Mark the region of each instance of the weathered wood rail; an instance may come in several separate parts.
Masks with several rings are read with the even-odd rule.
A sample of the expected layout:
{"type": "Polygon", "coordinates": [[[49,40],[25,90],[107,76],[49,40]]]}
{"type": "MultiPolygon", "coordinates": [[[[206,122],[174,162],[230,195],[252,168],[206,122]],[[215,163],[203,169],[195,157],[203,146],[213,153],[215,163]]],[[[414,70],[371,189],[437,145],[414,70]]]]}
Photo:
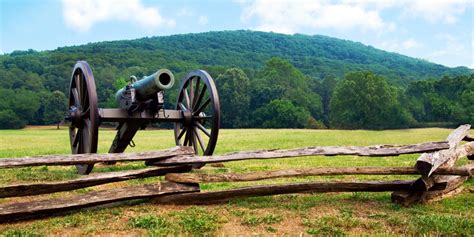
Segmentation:
{"type": "Polygon", "coordinates": [[[50,155],[19,158],[6,158],[0,159],[0,168],[11,168],[31,166],[35,166],[52,165],[63,166],[83,164],[92,164],[104,162],[114,162],[137,161],[145,161],[163,159],[169,158],[181,155],[191,155],[195,153],[192,147],[186,147],[182,146],[170,149],[157,151],[130,153],[120,153],[98,154],[85,154],[63,155],[50,155]]]}
{"type": "MultiPolygon", "coordinates": [[[[463,145],[459,145],[461,141],[466,140],[471,125],[467,124],[466,125],[462,125],[452,132],[447,138],[450,148],[446,150],[442,150],[434,152],[422,154],[417,160],[415,167],[422,175],[414,184],[410,190],[400,191],[392,193],[392,201],[408,206],[414,203],[421,203],[428,202],[441,197],[446,197],[458,192],[463,182],[469,177],[461,176],[432,175],[438,168],[449,168],[453,166],[457,160],[464,156],[471,157],[474,155],[474,142],[469,142],[463,145]],[[438,184],[443,184],[444,188],[440,190],[433,188],[438,184]]],[[[463,167],[471,167],[473,164],[469,164],[463,167]]]]}
{"type": "MultiPolygon", "coordinates": [[[[255,181],[269,179],[291,177],[323,176],[328,175],[415,175],[420,173],[416,168],[410,167],[332,167],[330,168],[317,168],[297,169],[293,169],[270,171],[264,171],[247,173],[241,174],[237,173],[219,174],[209,175],[211,174],[187,173],[172,173],[166,174],[165,179],[170,182],[189,183],[216,182],[232,182],[255,181]]],[[[443,175],[473,176],[474,172],[474,163],[460,169],[459,167],[443,168],[437,170],[432,174],[443,175]]]]}
{"type": "Polygon", "coordinates": [[[67,191],[83,188],[95,186],[103,184],[117,182],[134,179],[158,176],[161,176],[171,172],[188,172],[192,170],[192,166],[177,166],[175,167],[170,167],[152,168],[128,171],[111,172],[103,173],[97,173],[71,180],[55,182],[33,183],[11,185],[0,187],[0,198],[47,194],[56,192],[67,191]]]}
{"type": "Polygon", "coordinates": [[[460,157],[464,156],[474,149],[474,143],[471,143],[471,145],[465,146],[462,148],[457,148],[457,146],[468,134],[469,128],[470,130],[470,125],[462,125],[452,132],[447,138],[449,145],[449,149],[443,151],[437,152],[433,152],[422,154],[417,160],[415,167],[421,172],[424,177],[430,176],[432,172],[445,163],[450,162],[448,166],[452,166],[456,160],[460,157]]]}
{"type": "Polygon", "coordinates": [[[15,220],[45,215],[49,215],[56,212],[76,210],[82,208],[101,205],[114,202],[139,199],[149,198],[178,193],[195,192],[199,192],[199,186],[194,184],[160,183],[156,184],[151,184],[136,186],[113,189],[108,190],[96,191],[70,197],[36,201],[15,203],[0,205],[0,223],[15,220]]]}
{"type": "Polygon", "coordinates": [[[244,197],[257,196],[263,196],[296,193],[315,193],[338,192],[379,192],[403,190],[409,189],[414,182],[411,180],[398,180],[394,181],[377,181],[355,182],[316,182],[293,184],[269,185],[253,186],[234,189],[221,191],[194,193],[162,197],[154,199],[155,203],[166,204],[210,204],[223,202],[231,199],[244,197]]]}
{"type": "Polygon", "coordinates": [[[410,145],[403,145],[399,146],[393,145],[382,145],[362,147],[353,146],[345,147],[328,146],[324,147],[310,147],[294,149],[280,150],[264,150],[240,152],[217,156],[208,157],[198,156],[177,156],[166,159],[146,162],[148,165],[165,166],[170,165],[195,164],[204,164],[256,159],[266,159],[287,158],[309,156],[330,156],[345,155],[368,156],[380,157],[389,156],[397,156],[399,155],[435,151],[441,150],[449,148],[449,143],[446,141],[441,141],[437,142],[432,142],[410,145]]]}
{"type": "Polygon", "coordinates": [[[166,182],[148,185],[134,186],[92,192],[61,198],[0,204],[0,222],[4,222],[73,210],[127,200],[151,198],[158,204],[204,204],[224,202],[230,199],[242,197],[299,193],[352,192],[392,192],[392,201],[406,205],[437,200],[462,192],[462,184],[474,174],[474,163],[469,163],[460,167],[453,166],[459,159],[466,156],[471,159],[474,155],[474,137],[468,134],[471,125],[462,125],[452,132],[445,141],[429,142],[411,145],[382,145],[362,147],[351,146],[347,147],[311,147],[281,150],[266,150],[239,152],[210,157],[194,156],[192,147],[176,147],[168,150],[134,153],[64,155],[54,155],[18,158],[8,158],[0,159],[0,168],[15,168],[29,166],[90,164],[102,162],[144,161],[149,166],[164,166],[135,170],[99,173],[70,180],[51,182],[12,184],[0,188],[0,198],[11,198],[67,191],[133,179],[160,176],[165,176],[166,182]],[[414,167],[325,167],[269,171],[238,174],[232,173],[211,175],[198,173],[189,173],[195,165],[257,159],[274,159],[307,156],[331,156],[344,155],[367,156],[395,156],[414,153],[421,153],[414,167]],[[198,184],[209,182],[253,181],[278,178],[316,176],[323,175],[421,175],[418,180],[317,182],[251,186],[228,190],[208,192],[200,192],[198,184]]]}

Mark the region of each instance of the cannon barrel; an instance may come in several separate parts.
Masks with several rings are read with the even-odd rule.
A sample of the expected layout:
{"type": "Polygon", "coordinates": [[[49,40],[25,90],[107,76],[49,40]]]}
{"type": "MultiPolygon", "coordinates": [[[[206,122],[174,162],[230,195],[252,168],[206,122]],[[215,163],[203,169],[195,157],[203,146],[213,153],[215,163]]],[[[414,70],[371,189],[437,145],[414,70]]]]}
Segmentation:
{"type": "Polygon", "coordinates": [[[116,92],[116,100],[120,107],[125,108],[129,107],[133,101],[130,101],[132,97],[139,102],[144,102],[152,98],[156,98],[156,93],[169,89],[174,85],[175,80],[172,72],[167,69],[161,69],[153,74],[145,77],[121,89],[116,92]],[[131,88],[135,89],[134,90],[134,96],[131,95],[131,88]]]}

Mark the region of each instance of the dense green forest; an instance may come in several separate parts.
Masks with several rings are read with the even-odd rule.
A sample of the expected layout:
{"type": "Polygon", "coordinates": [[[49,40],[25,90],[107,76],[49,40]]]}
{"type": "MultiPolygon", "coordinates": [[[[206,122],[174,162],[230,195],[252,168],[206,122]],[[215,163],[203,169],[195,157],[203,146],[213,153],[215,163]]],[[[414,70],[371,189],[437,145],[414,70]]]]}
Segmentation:
{"type": "MultiPolygon", "coordinates": [[[[323,36],[289,35],[248,31],[226,31],[145,38],[140,39],[95,43],[79,46],[65,47],[50,51],[17,51],[0,56],[0,128],[20,128],[28,124],[54,124],[63,117],[72,68],[77,60],[87,60],[91,66],[96,80],[100,107],[114,107],[113,95],[119,84],[131,75],[139,77],[150,74],[161,68],[169,68],[177,79],[182,78],[187,71],[198,68],[206,70],[215,78],[220,93],[223,127],[233,127],[364,128],[375,129],[438,125],[447,126],[462,123],[474,123],[474,71],[465,67],[450,68],[422,60],[380,50],[360,43],[323,36]]],[[[166,94],[166,108],[173,108],[178,86],[166,94]]]]}

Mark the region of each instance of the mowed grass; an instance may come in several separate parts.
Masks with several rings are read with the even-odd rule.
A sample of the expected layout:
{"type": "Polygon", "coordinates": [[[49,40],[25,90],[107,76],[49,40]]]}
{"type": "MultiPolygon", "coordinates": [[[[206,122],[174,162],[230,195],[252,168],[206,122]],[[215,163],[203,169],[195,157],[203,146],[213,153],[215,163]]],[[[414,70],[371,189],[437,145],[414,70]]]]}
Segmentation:
{"type": "MultiPolygon", "coordinates": [[[[0,225],[0,236],[37,235],[136,235],[158,236],[188,233],[192,235],[252,234],[263,235],[274,234],[311,235],[378,234],[400,235],[409,234],[449,235],[474,236],[474,196],[468,191],[474,187],[471,179],[464,185],[465,189],[460,195],[435,203],[405,208],[390,202],[390,193],[341,193],[285,195],[236,199],[220,205],[196,206],[157,205],[150,201],[133,201],[105,207],[88,209],[54,217],[0,225]]],[[[384,131],[355,130],[351,131],[334,130],[252,129],[221,130],[216,154],[246,150],[304,147],[308,146],[353,145],[360,146],[382,144],[408,144],[444,140],[451,129],[428,128],[384,131]]],[[[413,166],[418,155],[405,155],[397,157],[365,157],[347,156],[325,157],[321,156],[268,160],[254,160],[225,163],[224,167],[207,167],[193,172],[211,173],[250,172],[255,171],[312,167],[375,166],[413,166]]],[[[16,157],[51,154],[70,154],[68,131],[64,128],[57,130],[51,127],[36,127],[19,130],[0,130],[0,157],[16,157]]],[[[32,168],[4,169],[0,171],[0,185],[76,178],[75,167],[34,167],[32,168]]],[[[347,175],[280,179],[253,182],[221,183],[202,184],[201,189],[205,191],[218,190],[252,185],[329,180],[379,180],[414,179],[418,176],[363,176],[347,175]]],[[[174,146],[172,130],[146,130],[139,132],[135,138],[136,147],[128,148],[126,152],[166,149],[174,146]]],[[[92,191],[160,181],[163,178],[148,178],[110,184],[73,191],[34,197],[0,199],[0,203],[66,196],[92,191]]],[[[145,168],[142,162],[118,163],[114,166],[98,165],[93,172],[101,172],[145,168]]],[[[111,129],[101,129],[99,136],[99,152],[106,153],[116,133],[111,129]]],[[[458,164],[467,163],[467,159],[461,159],[458,164]]]]}

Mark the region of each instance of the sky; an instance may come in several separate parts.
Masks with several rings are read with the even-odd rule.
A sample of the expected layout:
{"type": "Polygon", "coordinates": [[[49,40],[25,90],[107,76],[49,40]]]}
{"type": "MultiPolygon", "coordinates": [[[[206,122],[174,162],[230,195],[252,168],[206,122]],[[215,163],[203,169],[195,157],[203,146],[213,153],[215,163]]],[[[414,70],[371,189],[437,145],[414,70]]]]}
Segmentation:
{"type": "Polygon", "coordinates": [[[463,66],[474,68],[474,0],[311,0],[164,0],[0,0],[0,54],[9,53],[15,50],[50,50],[65,46],[80,45],[93,42],[140,38],[144,37],[227,30],[238,30],[242,29],[290,34],[325,35],[355,41],[378,48],[452,67],[463,66]]]}

